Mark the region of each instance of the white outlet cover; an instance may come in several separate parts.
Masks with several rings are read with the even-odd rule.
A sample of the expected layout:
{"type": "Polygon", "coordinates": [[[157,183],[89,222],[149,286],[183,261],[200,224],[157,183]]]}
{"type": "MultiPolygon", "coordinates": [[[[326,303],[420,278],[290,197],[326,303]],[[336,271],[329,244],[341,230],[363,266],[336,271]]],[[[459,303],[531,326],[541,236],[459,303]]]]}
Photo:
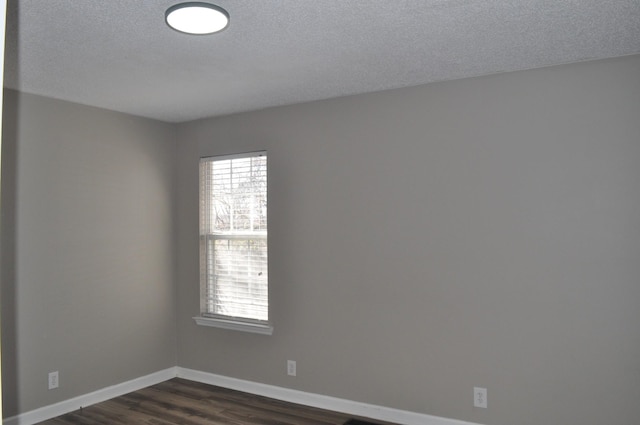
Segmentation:
{"type": "Polygon", "coordinates": [[[288,360],[287,363],[287,372],[289,376],[296,376],[296,361],[290,360],[288,360]]]}
{"type": "Polygon", "coordinates": [[[487,397],[487,389],[485,388],[478,387],[474,387],[474,407],[485,408],[489,407],[488,406],[487,397]]]}
{"type": "Polygon", "coordinates": [[[56,372],[50,372],[48,375],[48,389],[53,389],[58,388],[59,384],[59,375],[58,371],[54,371],[56,372]]]}

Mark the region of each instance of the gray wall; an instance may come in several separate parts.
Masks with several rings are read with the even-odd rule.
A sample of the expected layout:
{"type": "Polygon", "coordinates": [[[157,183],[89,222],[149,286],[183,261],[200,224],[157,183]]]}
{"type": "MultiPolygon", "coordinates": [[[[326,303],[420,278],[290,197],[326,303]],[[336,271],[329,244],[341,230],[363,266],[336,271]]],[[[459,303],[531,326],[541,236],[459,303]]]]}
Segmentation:
{"type": "Polygon", "coordinates": [[[176,365],[173,231],[174,127],[167,124],[7,90],[5,100],[2,170],[2,337],[4,415],[10,416],[135,378],[176,365]],[[47,391],[47,373],[55,370],[60,372],[60,389],[47,391]]]}
{"type": "Polygon", "coordinates": [[[495,425],[629,425],[640,418],[640,56],[469,79],[280,108],[179,125],[177,227],[178,365],[233,377],[413,411],[495,425]],[[274,335],[269,337],[196,326],[191,317],[198,314],[197,157],[259,149],[269,150],[270,278],[274,335]],[[488,387],[489,410],[472,409],[472,387],[488,387]],[[286,359],[298,360],[298,377],[286,376],[286,359]]]}
{"type": "Polygon", "coordinates": [[[640,185],[640,56],[477,78],[266,110],[175,126],[50,99],[7,92],[4,126],[2,181],[2,345],[5,415],[11,416],[175,365],[331,396],[494,425],[629,425],[640,417],[640,185]],[[270,169],[270,268],[274,335],[270,337],[199,327],[190,318],[198,313],[197,163],[199,156],[268,149],[270,169]],[[488,387],[489,410],[472,409],[472,386],[488,387]],[[55,392],[46,390],[46,375],[59,369],[61,388],[55,392]],[[286,359],[298,360],[298,377],[286,376],[286,359]]]}

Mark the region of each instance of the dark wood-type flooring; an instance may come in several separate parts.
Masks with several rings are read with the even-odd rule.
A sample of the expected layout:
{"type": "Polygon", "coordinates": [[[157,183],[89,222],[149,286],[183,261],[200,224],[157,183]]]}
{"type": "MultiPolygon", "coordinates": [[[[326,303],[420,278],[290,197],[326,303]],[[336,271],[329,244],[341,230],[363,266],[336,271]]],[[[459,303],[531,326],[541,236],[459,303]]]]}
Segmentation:
{"type": "Polygon", "coordinates": [[[288,403],[250,394],[177,378],[103,402],[42,422],[41,425],[67,425],[71,424],[94,425],[115,425],[119,424],[136,425],[315,425],[342,425],[351,417],[344,414],[288,403]]]}

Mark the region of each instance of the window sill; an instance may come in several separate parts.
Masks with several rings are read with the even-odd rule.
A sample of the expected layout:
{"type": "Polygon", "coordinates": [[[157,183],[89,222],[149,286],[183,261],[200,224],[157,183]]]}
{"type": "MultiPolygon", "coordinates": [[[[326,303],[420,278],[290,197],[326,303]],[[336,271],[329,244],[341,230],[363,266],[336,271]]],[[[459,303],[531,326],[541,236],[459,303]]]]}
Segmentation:
{"type": "Polygon", "coordinates": [[[193,318],[198,325],[202,326],[206,326],[239,331],[268,335],[272,335],[273,331],[273,326],[269,324],[264,324],[252,323],[228,319],[213,318],[207,317],[197,316],[193,318]]]}

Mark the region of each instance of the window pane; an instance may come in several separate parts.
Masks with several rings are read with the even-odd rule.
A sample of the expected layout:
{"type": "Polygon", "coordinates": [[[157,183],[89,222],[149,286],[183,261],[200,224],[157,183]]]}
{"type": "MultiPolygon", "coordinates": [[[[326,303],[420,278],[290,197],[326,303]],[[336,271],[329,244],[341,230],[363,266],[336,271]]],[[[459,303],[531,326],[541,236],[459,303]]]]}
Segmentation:
{"type": "Polygon", "coordinates": [[[203,314],[221,315],[263,321],[268,321],[268,273],[267,250],[267,160],[265,154],[252,154],[246,157],[222,158],[203,158],[200,164],[200,214],[201,256],[201,276],[203,314]]]}
{"type": "Polygon", "coordinates": [[[268,320],[268,290],[267,243],[266,239],[216,239],[214,243],[215,258],[211,292],[209,301],[210,313],[261,320],[268,320]]]}

